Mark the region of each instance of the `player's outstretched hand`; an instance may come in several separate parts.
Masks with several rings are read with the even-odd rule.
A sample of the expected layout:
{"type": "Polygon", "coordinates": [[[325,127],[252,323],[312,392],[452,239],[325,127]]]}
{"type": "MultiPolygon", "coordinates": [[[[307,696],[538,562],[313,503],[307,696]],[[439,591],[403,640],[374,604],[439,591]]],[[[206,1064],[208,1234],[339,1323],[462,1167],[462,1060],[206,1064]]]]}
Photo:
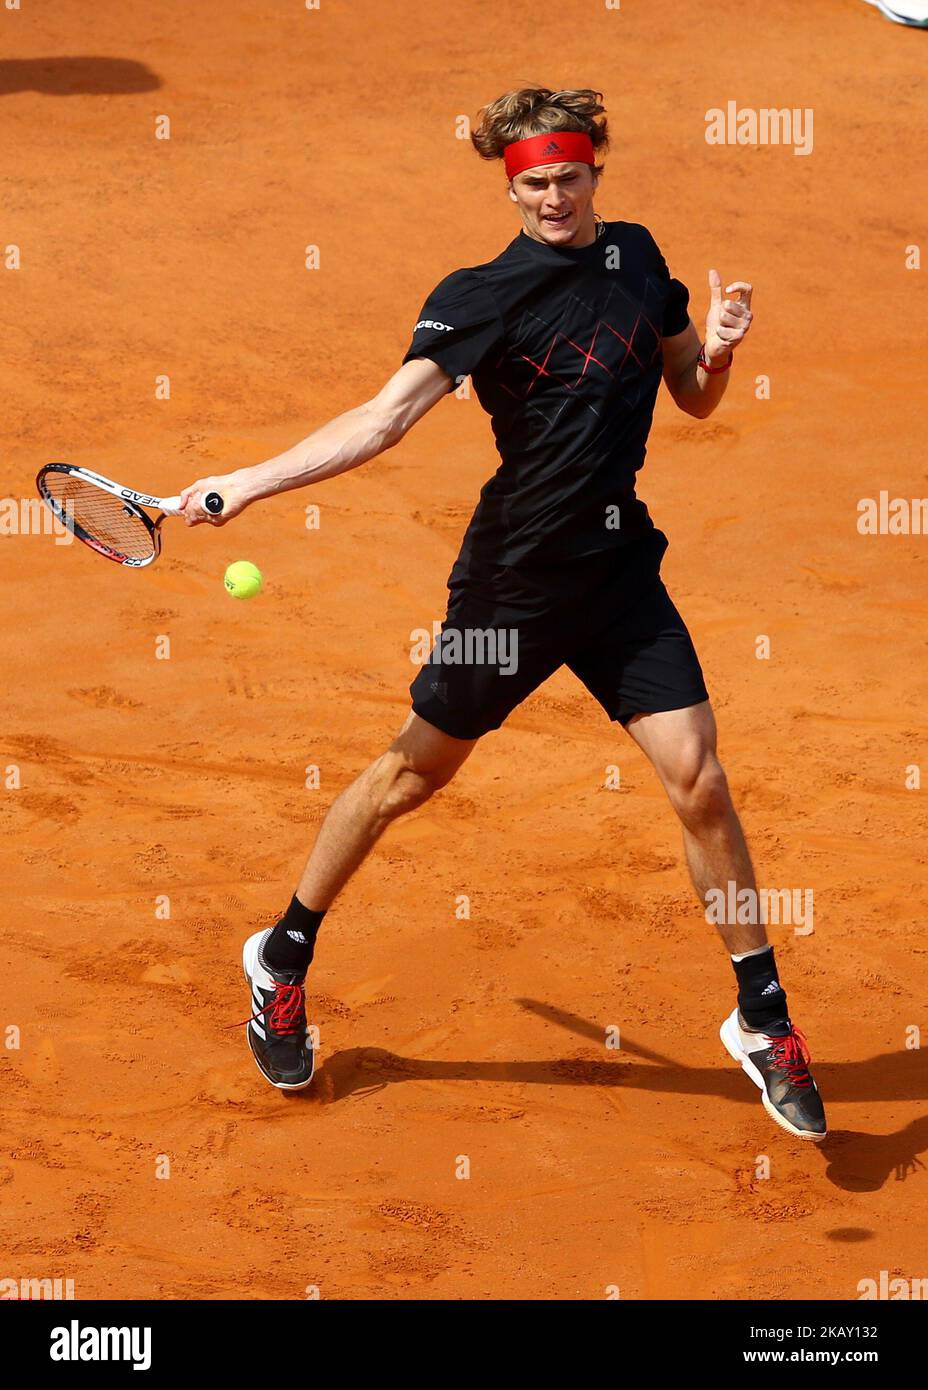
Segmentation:
{"type": "Polygon", "coordinates": [[[216,526],[222,526],[239,514],[251,500],[243,483],[236,474],[203,478],[182,489],[180,496],[181,512],[188,526],[206,523],[216,526]],[[221,514],[214,515],[204,508],[204,498],[210,493],[217,493],[224,500],[221,514]]]}
{"type": "Polygon", "coordinates": [[[710,304],[706,320],[705,341],[705,355],[711,361],[718,360],[727,361],[729,353],[739,345],[750,328],[752,320],[751,301],[753,288],[750,283],[741,281],[733,282],[725,287],[725,296],[739,295],[737,299],[729,297],[722,299],[722,281],[717,269],[709,269],[710,304]]]}

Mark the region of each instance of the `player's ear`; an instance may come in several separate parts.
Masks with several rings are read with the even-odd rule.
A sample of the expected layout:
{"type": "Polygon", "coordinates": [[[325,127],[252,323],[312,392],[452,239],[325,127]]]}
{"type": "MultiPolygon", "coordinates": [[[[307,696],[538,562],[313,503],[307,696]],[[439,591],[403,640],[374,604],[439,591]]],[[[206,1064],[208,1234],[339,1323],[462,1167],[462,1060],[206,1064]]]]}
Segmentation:
{"type": "Polygon", "coordinates": [[[508,187],[508,194],[510,198],[514,202],[518,203],[518,198],[514,191],[511,182],[508,187]]]}

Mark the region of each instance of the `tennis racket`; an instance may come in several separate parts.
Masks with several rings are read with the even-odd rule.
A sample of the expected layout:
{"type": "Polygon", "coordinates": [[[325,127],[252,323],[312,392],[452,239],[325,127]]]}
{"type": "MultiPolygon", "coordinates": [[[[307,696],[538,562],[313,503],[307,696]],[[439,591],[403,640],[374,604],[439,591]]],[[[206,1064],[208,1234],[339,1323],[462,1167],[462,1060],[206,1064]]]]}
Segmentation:
{"type": "MultiPolygon", "coordinates": [[[[79,539],[106,558],[131,568],[142,568],[152,563],[161,552],[160,526],[165,517],[182,515],[179,496],[164,498],[149,495],[124,486],[82,467],[53,461],[42,468],[36,478],[39,494],[58,520],[79,539]],[[159,514],[153,518],[144,508],[156,509],[159,514]]],[[[222,513],[224,502],[219,493],[210,492],[203,499],[203,507],[214,516],[222,513]]]]}

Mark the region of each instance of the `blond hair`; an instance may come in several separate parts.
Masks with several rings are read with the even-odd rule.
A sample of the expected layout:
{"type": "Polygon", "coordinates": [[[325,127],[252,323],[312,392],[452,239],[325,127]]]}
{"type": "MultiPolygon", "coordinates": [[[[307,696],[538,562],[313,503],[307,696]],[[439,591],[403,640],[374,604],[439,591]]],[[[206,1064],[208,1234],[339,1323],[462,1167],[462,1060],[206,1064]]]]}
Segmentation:
{"type": "MultiPolygon", "coordinates": [[[[471,134],[471,140],[479,155],[485,159],[501,159],[507,145],[530,136],[565,131],[581,132],[589,135],[595,150],[605,151],[608,145],[608,132],[601,92],[590,89],[567,89],[555,91],[544,87],[524,87],[507,92],[482,108],[478,114],[478,124],[471,134]]],[[[594,166],[597,174],[602,172],[602,164],[594,166]]]]}

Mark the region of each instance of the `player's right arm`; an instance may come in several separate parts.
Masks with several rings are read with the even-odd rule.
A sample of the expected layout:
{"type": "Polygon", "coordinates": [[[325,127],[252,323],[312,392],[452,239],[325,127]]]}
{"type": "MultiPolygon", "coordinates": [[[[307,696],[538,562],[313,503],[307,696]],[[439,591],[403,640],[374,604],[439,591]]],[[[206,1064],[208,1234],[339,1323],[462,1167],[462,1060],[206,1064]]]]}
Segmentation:
{"type": "Polygon", "coordinates": [[[415,423],[449,391],[453,379],[432,360],[422,357],[406,361],[372,399],[334,418],[287,451],[264,462],[226,475],[200,479],[181,491],[181,504],[188,526],[203,523],[222,525],[255,501],[330,478],[361,465],[397,444],[415,423]],[[214,517],[202,508],[203,496],[212,491],[222,495],[225,504],[221,516],[214,517]]]}

